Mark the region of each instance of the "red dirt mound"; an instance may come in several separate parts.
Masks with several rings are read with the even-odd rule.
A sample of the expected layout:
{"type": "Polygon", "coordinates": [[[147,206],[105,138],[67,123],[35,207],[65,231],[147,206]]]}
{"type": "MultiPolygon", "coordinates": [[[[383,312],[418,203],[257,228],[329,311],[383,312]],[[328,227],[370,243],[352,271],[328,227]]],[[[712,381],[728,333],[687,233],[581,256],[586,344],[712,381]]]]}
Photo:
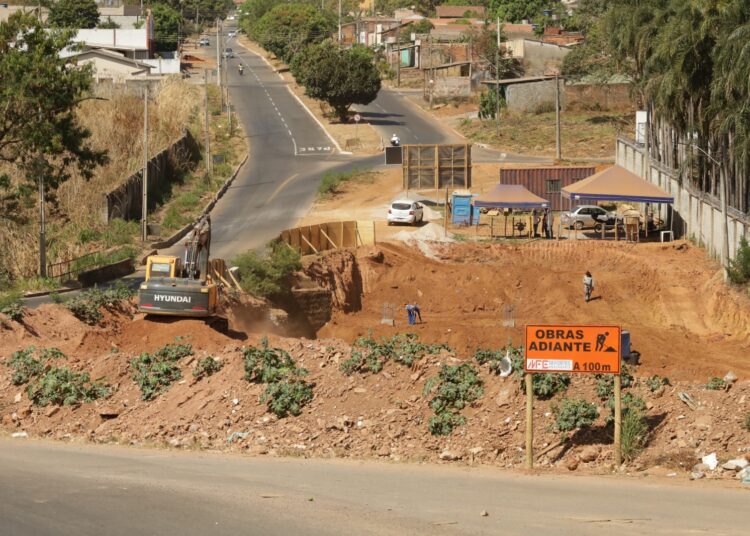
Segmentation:
{"type": "Polygon", "coordinates": [[[321,337],[336,337],[350,341],[369,332],[385,335],[411,330],[425,341],[447,343],[466,355],[479,347],[500,347],[512,340],[516,344],[523,343],[523,326],[528,323],[573,324],[616,324],[631,332],[633,349],[641,353],[642,373],[657,373],[677,379],[700,380],[732,370],[741,378],[750,378],[750,299],[723,285],[716,264],[704,258],[704,252],[685,243],[629,245],[621,242],[539,242],[526,245],[451,244],[430,246],[439,260],[427,258],[411,246],[381,243],[375,250],[358,252],[362,309],[352,313],[336,312],[331,321],[318,332],[321,337]],[[425,321],[407,330],[404,303],[417,301],[425,321]],[[592,270],[596,284],[593,302],[585,303],[583,299],[582,274],[592,270]],[[386,303],[395,307],[396,327],[380,324],[386,303]],[[512,305],[515,327],[503,327],[503,309],[512,305]]]}

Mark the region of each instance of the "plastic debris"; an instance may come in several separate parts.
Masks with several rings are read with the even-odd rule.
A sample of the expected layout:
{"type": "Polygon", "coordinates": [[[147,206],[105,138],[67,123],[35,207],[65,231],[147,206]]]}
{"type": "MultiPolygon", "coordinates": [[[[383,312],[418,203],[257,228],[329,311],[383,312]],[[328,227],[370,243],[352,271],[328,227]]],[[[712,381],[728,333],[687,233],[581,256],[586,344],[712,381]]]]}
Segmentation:
{"type": "Polygon", "coordinates": [[[701,458],[702,463],[707,465],[711,471],[715,470],[718,465],[718,461],[715,451],[713,453],[706,455],[701,458]]]}
{"type": "Polygon", "coordinates": [[[695,410],[697,407],[697,405],[692,397],[687,393],[683,391],[679,391],[681,392],[678,392],[678,398],[686,404],[691,410],[695,410]]]}

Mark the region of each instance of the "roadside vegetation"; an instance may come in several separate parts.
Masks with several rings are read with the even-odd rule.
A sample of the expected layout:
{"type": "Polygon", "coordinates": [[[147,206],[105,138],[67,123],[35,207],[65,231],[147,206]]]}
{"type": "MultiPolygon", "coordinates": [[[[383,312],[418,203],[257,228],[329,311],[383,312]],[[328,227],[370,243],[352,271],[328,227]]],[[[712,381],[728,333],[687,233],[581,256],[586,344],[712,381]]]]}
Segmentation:
{"type": "Polygon", "coordinates": [[[437,377],[430,378],[425,384],[423,391],[424,396],[431,395],[429,406],[434,411],[435,415],[429,419],[428,428],[431,434],[438,436],[451,434],[455,428],[464,424],[467,420],[460,412],[484,395],[483,383],[476,369],[471,364],[465,363],[457,366],[443,365],[437,377]]]}
{"type": "Polygon", "coordinates": [[[129,300],[135,295],[135,291],[119,283],[113,288],[102,290],[96,288],[80,293],[69,300],[64,300],[64,305],[80,320],[90,325],[97,325],[104,317],[101,309],[111,308],[120,304],[120,302],[129,300]]]}
{"type": "Polygon", "coordinates": [[[314,385],[302,379],[309,374],[306,369],[297,366],[290,354],[282,349],[269,347],[268,340],[264,337],[260,347],[251,347],[244,349],[244,366],[245,372],[244,379],[253,383],[266,384],[266,388],[259,401],[266,403],[269,411],[281,418],[291,415],[296,416],[300,414],[303,407],[313,399],[313,389],[314,385]]]}
{"type": "Polygon", "coordinates": [[[146,401],[151,400],[168,389],[176,381],[182,378],[182,374],[179,363],[182,358],[193,355],[192,344],[169,344],[152,353],[144,352],[130,361],[131,377],[140,388],[142,400],[146,401]]]}
{"type": "Polygon", "coordinates": [[[288,65],[297,83],[304,88],[306,95],[327,104],[338,121],[344,123],[349,121],[349,108],[354,104],[368,104],[376,98],[382,85],[375,55],[369,47],[358,45],[342,48],[330,39],[336,27],[336,13],[331,5],[318,7],[304,2],[288,3],[277,0],[250,0],[243,4],[240,25],[251,39],[288,65]]]}
{"type": "Polygon", "coordinates": [[[241,276],[240,285],[244,292],[257,297],[275,299],[282,299],[290,294],[294,273],[302,268],[300,257],[299,253],[291,248],[284,242],[276,240],[269,243],[266,247],[265,252],[248,251],[232,259],[231,264],[239,268],[239,272],[241,276]]]}
{"type": "Polygon", "coordinates": [[[57,348],[44,348],[38,350],[32,346],[25,349],[14,352],[5,364],[12,370],[11,382],[16,386],[27,385],[26,392],[33,405],[44,406],[52,405],[65,406],[91,402],[98,399],[108,397],[112,391],[110,387],[97,381],[92,382],[89,373],[72,371],[67,367],[52,364],[68,358],[57,348]]]}
{"type": "Polygon", "coordinates": [[[343,361],[340,365],[340,370],[349,376],[355,373],[379,373],[387,362],[393,361],[404,366],[411,366],[418,360],[428,354],[436,354],[442,350],[451,351],[446,344],[425,344],[419,341],[418,335],[411,333],[395,335],[389,338],[381,337],[378,341],[371,336],[361,337],[354,341],[351,357],[343,361]]]}
{"type": "Polygon", "coordinates": [[[326,172],[323,177],[317,191],[317,195],[318,199],[329,199],[341,193],[342,187],[348,184],[361,182],[371,184],[375,181],[375,172],[369,171],[361,171],[356,168],[347,172],[326,172]]]}
{"type": "MultiPolygon", "coordinates": [[[[47,31],[34,16],[17,14],[1,24],[0,45],[8,51],[0,57],[0,71],[4,82],[0,98],[4,128],[3,140],[21,139],[24,143],[5,143],[0,139],[0,236],[4,236],[5,255],[0,257],[0,301],[10,292],[57,288],[60,281],[36,276],[39,263],[37,178],[41,173],[45,176],[47,264],[76,259],[69,266],[72,280],[81,271],[136,256],[141,247],[139,223],[115,218],[108,222],[101,221],[102,197],[142,167],[143,97],[138,93],[112,90],[94,84],[89,67],[61,68],[66,62],[57,53],[69,44],[68,18],[84,14],[73,0],[65,0],[54,5],[62,12],[58,30],[47,31]],[[25,79],[27,72],[44,73],[36,76],[31,93],[25,79]],[[8,40],[14,35],[26,35],[25,40],[8,40]]],[[[209,109],[212,155],[216,157],[211,174],[205,175],[205,166],[193,165],[187,157],[175,162],[175,180],[150,192],[151,222],[159,224],[167,234],[181,227],[198,214],[212,194],[227,180],[245,150],[244,139],[235,125],[230,133],[217,87],[209,87],[209,109]]],[[[177,77],[166,78],[149,96],[149,151],[152,156],[166,148],[182,135],[186,126],[196,140],[203,140],[203,101],[202,89],[177,77]]],[[[185,23],[182,30],[193,28],[193,23],[185,23]]]]}

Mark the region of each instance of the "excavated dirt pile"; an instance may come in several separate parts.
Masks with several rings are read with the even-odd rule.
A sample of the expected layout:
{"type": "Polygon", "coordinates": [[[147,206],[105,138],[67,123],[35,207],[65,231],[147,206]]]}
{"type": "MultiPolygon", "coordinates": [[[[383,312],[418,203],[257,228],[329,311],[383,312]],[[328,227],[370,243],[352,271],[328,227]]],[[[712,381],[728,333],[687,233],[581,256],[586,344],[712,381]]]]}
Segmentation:
{"type": "MultiPolygon", "coordinates": [[[[502,378],[472,359],[477,347],[492,348],[522,342],[521,328],[525,322],[617,323],[630,331],[641,360],[628,393],[642,397],[649,430],[646,449],[627,465],[631,470],[676,472],[685,478],[702,456],[715,452],[721,462],[750,454],[750,434],[744,421],[750,410],[750,349],[747,299],[722,286],[715,266],[688,245],[536,244],[524,246],[432,245],[437,258],[426,258],[413,246],[385,244],[352,252],[339,252],[309,260],[305,267],[312,280],[332,291],[333,317],[314,340],[269,336],[269,345],[287,350],[297,365],[310,371],[303,379],[314,387],[312,399],[297,416],[276,417],[260,399],[267,386],[245,380],[245,347],[260,347],[262,335],[233,330],[222,334],[199,320],[151,320],[136,316],[128,305],[107,311],[101,324],[93,327],[80,322],[62,305],[46,305],[27,313],[22,324],[5,319],[0,325],[0,412],[4,431],[57,439],[241,451],[255,454],[341,457],[376,457],[397,460],[445,460],[519,467],[524,459],[524,399],[517,376],[502,378]],[[39,348],[57,347],[68,357],[58,357],[53,364],[81,371],[110,386],[111,396],[91,402],[66,406],[32,404],[24,385],[13,385],[8,360],[13,352],[33,345],[39,348]],[[447,436],[432,436],[427,426],[434,413],[428,404],[438,391],[433,381],[443,366],[473,362],[483,383],[483,395],[460,411],[467,421],[447,436]],[[406,367],[391,358],[380,371],[344,373],[340,367],[363,349],[351,347],[354,339],[371,331],[375,338],[413,331],[426,343],[447,343],[453,350],[433,348],[406,367]],[[154,352],[169,344],[191,344],[192,354],[177,360],[182,377],[151,400],[143,400],[130,363],[143,352],[154,352]],[[594,272],[599,300],[583,304],[580,279],[585,268],[594,272]],[[401,317],[402,303],[417,300],[425,321],[409,329],[401,317]],[[210,355],[223,366],[214,374],[198,379],[192,374],[199,362],[210,355]],[[720,391],[705,388],[710,376],[723,376],[730,370],[739,378],[720,391]],[[396,327],[380,324],[384,303],[396,305],[396,327]],[[513,304],[516,327],[502,327],[504,304],[513,304]],[[655,386],[646,380],[654,374],[670,378],[670,385],[655,386]]],[[[604,422],[610,411],[593,377],[574,376],[566,391],[535,403],[535,446],[539,467],[596,472],[608,472],[612,461],[611,427],[604,422]],[[600,414],[592,426],[566,436],[554,430],[554,409],[567,398],[582,398],[597,405],[600,414]]],[[[704,472],[710,478],[734,478],[735,471],[718,469],[704,472]]]]}
{"type": "MultiPolygon", "coordinates": [[[[641,353],[641,373],[666,375],[673,379],[704,381],[710,376],[722,376],[731,370],[742,379],[750,379],[750,299],[723,285],[717,264],[705,259],[704,251],[684,243],[632,245],[597,241],[563,242],[539,242],[523,245],[475,244],[452,245],[430,243],[436,258],[426,258],[413,246],[386,244],[356,251],[361,284],[353,284],[345,277],[342,286],[347,294],[360,289],[362,307],[358,312],[335,311],[332,319],[317,335],[350,341],[369,332],[388,336],[407,330],[405,303],[418,303],[424,321],[409,329],[428,342],[445,342],[465,356],[473,353],[477,347],[498,348],[510,342],[522,344],[524,324],[615,324],[630,332],[633,350],[641,353]],[[593,273],[596,287],[590,304],[583,301],[582,276],[587,269],[593,273]],[[384,306],[395,309],[397,324],[393,327],[381,323],[384,306]],[[515,327],[503,327],[504,308],[510,307],[515,327]]],[[[316,262],[331,267],[326,256],[316,262]]]]}

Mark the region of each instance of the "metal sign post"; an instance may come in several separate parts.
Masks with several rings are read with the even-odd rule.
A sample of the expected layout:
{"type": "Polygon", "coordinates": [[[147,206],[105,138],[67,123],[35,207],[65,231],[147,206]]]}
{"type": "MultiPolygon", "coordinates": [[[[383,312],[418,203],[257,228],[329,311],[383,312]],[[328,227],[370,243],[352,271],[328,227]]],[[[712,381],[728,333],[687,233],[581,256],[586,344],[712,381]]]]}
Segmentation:
{"type": "Polygon", "coordinates": [[[616,466],[621,465],[621,330],[620,326],[564,325],[526,325],[524,365],[526,396],[526,469],[533,469],[533,404],[532,373],[569,373],[614,374],[615,417],[614,430],[614,461],[616,466]]]}

